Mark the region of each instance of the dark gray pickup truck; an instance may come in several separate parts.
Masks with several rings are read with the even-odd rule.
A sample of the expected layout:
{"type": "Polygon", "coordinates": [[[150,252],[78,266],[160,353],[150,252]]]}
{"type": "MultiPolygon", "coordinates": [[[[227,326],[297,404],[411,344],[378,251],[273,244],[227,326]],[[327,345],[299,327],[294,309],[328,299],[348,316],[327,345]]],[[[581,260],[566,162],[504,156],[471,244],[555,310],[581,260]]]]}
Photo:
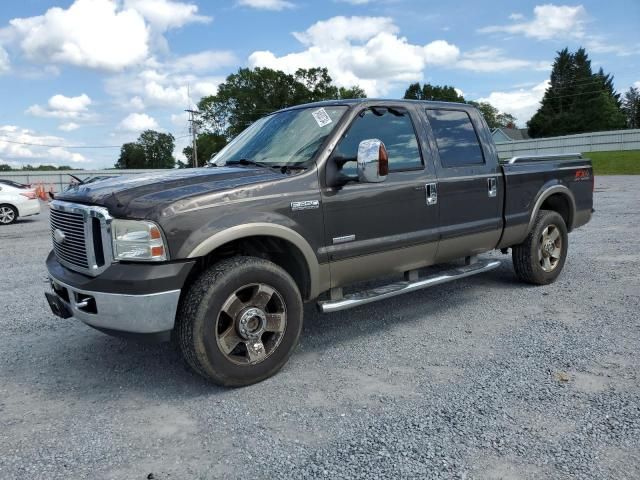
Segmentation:
{"type": "Polygon", "coordinates": [[[53,249],[46,261],[52,288],[46,295],[54,313],[65,318],[74,317],[106,333],[173,338],[193,370],[219,384],[234,386],[251,384],[271,376],[283,366],[296,346],[302,328],[303,302],[316,301],[321,312],[334,312],[497,268],[499,262],[476,257],[492,249],[511,250],[516,277],[532,284],[552,283],[562,271],[568,250],[568,232],[588,222],[592,214],[593,178],[591,162],[578,155],[515,158],[501,164],[488,127],[476,108],[462,104],[384,100],[320,102],[286,109],[260,119],[217,154],[206,168],[115,178],[72,187],[52,201],[50,215],[53,249]]]}

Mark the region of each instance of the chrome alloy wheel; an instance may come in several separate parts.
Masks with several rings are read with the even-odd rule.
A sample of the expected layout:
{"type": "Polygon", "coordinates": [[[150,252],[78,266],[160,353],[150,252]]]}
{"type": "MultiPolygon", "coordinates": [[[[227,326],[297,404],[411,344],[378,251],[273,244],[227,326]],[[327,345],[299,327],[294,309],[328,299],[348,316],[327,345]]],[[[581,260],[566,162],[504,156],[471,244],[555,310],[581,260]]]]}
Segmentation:
{"type": "Polygon", "coordinates": [[[562,237],[558,228],[556,225],[550,224],[542,232],[540,239],[538,253],[538,258],[541,268],[548,273],[553,271],[557,266],[559,264],[562,252],[562,237]]]}
{"type": "Polygon", "coordinates": [[[9,224],[13,222],[15,218],[15,213],[14,211],[11,207],[5,206],[1,207],[0,208],[0,223],[5,224],[9,224]]]}
{"type": "Polygon", "coordinates": [[[216,323],[216,339],[221,352],[232,362],[241,365],[250,365],[259,363],[263,361],[276,350],[284,335],[287,323],[287,316],[285,303],[280,293],[272,287],[265,284],[251,284],[238,289],[224,302],[216,323]]]}

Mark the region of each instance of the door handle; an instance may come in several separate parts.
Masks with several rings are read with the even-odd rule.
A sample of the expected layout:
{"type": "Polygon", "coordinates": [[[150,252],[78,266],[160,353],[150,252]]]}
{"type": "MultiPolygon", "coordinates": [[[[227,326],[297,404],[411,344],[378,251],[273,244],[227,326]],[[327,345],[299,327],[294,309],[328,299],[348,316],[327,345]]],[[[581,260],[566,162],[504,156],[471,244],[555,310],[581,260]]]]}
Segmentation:
{"type": "Polygon", "coordinates": [[[425,185],[426,189],[426,203],[429,207],[430,206],[437,204],[438,197],[437,194],[437,184],[435,183],[429,183],[425,185]]]}
{"type": "Polygon", "coordinates": [[[497,179],[494,177],[490,177],[492,178],[488,178],[488,196],[491,197],[496,197],[497,195],[497,179]]]}

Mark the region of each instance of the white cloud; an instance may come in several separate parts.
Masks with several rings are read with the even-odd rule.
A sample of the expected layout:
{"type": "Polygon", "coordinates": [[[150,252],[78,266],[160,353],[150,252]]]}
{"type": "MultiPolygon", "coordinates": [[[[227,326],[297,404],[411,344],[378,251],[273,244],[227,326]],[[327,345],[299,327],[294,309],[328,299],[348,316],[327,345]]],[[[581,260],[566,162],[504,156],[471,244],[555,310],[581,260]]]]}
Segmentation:
{"type": "Polygon", "coordinates": [[[399,29],[390,17],[361,17],[355,16],[349,17],[337,16],[326,20],[317,22],[303,32],[297,32],[293,34],[296,39],[302,43],[309,46],[321,45],[325,43],[352,41],[366,41],[374,37],[381,32],[393,34],[397,33],[399,29]]]}
{"type": "Polygon", "coordinates": [[[424,49],[425,59],[428,64],[437,65],[444,65],[451,64],[460,54],[460,50],[455,46],[443,40],[436,40],[425,46],[424,49]]]}
{"type": "Polygon", "coordinates": [[[149,52],[149,31],[142,16],[134,9],[121,9],[118,2],[107,0],[77,0],[67,9],[56,7],[49,9],[44,15],[25,18],[16,18],[10,21],[8,36],[19,45],[26,57],[32,61],[44,63],[60,63],[92,68],[116,71],[137,63],[146,58],[149,52]]]}
{"type": "Polygon", "coordinates": [[[131,132],[140,132],[144,130],[151,129],[158,129],[158,124],[154,118],[146,114],[142,113],[132,113],[121,121],[119,125],[119,129],[131,132]]]}
{"type": "Polygon", "coordinates": [[[46,108],[37,104],[30,106],[26,111],[27,113],[37,117],[69,119],[82,119],[87,120],[94,115],[87,111],[89,106],[92,102],[89,96],[84,93],[75,97],[69,97],[59,94],[54,95],[49,99],[46,108]]]}
{"type": "Polygon", "coordinates": [[[89,96],[84,93],[75,97],[69,97],[59,94],[53,96],[48,100],[48,105],[51,110],[58,110],[72,112],[77,112],[86,111],[88,107],[92,102],[89,96]]]}
{"type": "Polygon", "coordinates": [[[598,53],[607,54],[611,53],[620,56],[636,55],[640,53],[640,43],[632,44],[625,44],[625,45],[613,43],[605,36],[601,35],[590,35],[581,40],[589,53],[598,53]]]}
{"type": "Polygon", "coordinates": [[[458,67],[469,70],[479,72],[492,72],[528,68],[536,70],[549,70],[550,64],[546,62],[539,62],[521,59],[507,57],[502,49],[487,47],[481,47],[464,53],[457,63],[458,67]]]}
{"type": "Polygon", "coordinates": [[[74,122],[70,122],[59,125],[58,127],[60,130],[69,132],[70,131],[76,130],[81,127],[80,126],[80,125],[74,122]]]}
{"type": "Polygon", "coordinates": [[[398,28],[389,17],[344,17],[340,16],[316,23],[303,32],[294,33],[295,37],[307,48],[300,52],[286,54],[279,57],[270,51],[254,51],[249,58],[249,66],[254,67],[270,67],[293,73],[296,69],[325,66],[337,85],[344,86],[360,85],[370,96],[384,95],[395,84],[422,80],[424,68],[429,64],[446,65],[455,63],[459,54],[459,49],[443,40],[437,40],[427,45],[416,45],[409,43],[405,37],[397,36],[398,28]]]}
{"type": "Polygon", "coordinates": [[[522,14],[520,13],[513,13],[509,15],[509,19],[515,21],[522,20],[526,17],[522,14]]]}
{"type": "Polygon", "coordinates": [[[199,72],[215,70],[222,67],[235,65],[239,62],[233,52],[225,51],[209,50],[183,56],[172,62],[168,63],[168,67],[178,71],[199,72]]]}
{"type": "Polygon", "coordinates": [[[237,5],[244,6],[257,9],[279,11],[290,8],[294,8],[294,4],[292,2],[285,0],[238,0],[237,5]]]}
{"type": "Polygon", "coordinates": [[[4,125],[0,127],[0,155],[6,163],[18,166],[26,163],[47,164],[63,162],[82,163],[88,161],[82,154],[70,151],[64,147],[66,143],[65,139],[57,136],[39,134],[31,130],[18,127],[14,125],[4,125]]]}
{"type": "Polygon", "coordinates": [[[534,6],[533,17],[530,21],[524,21],[524,17],[517,14],[509,16],[515,22],[507,25],[498,25],[490,26],[479,29],[480,33],[495,33],[500,32],[514,34],[522,34],[528,37],[539,39],[544,39],[574,37],[581,37],[584,33],[584,27],[586,20],[586,9],[581,5],[573,6],[546,4],[534,6]]]}
{"type": "Polygon", "coordinates": [[[635,82],[634,82],[633,86],[638,89],[640,89],[640,80],[635,82]]]}
{"type": "MultiPolygon", "coordinates": [[[[142,110],[148,107],[172,107],[184,109],[193,105],[193,101],[198,101],[200,97],[216,93],[218,85],[223,81],[223,77],[205,75],[201,72],[192,73],[186,66],[195,61],[195,57],[201,54],[187,55],[187,61],[183,57],[173,62],[165,63],[154,61],[147,62],[149,67],[139,71],[119,75],[108,78],[105,83],[106,91],[117,99],[117,103],[127,110],[142,110]]],[[[203,60],[211,69],[215,68],[213,59],[225,59],[224,55],[218,56],[216,52],[201,52],[203,60]]]]}
{"type": "Polygon", "coordinates": [[[54,147],[47,150],[48,156],[62,161],[68,161],[74,163],[81,163],[86,161],[85,157],[81,154],[76,152],[71,152],[63,148],[59,147],[54,147]]]}
{"type": "Polygon", "coordinates": [[[144,110],[145,106],[144,102],[140,96],[133,96],[125,106],[125,108],[133,109],[134,110],[144,110]]]}
{"type": "Polygon", "coordinates": [[[476,101],[483,102],[488,102],[502,112],[511,113],[516,117],[519,125],[524,125],[531,118],[538,108],[550,81],[546,80],[528,89],[522,88],[506,92],[498,91],[491,92],[487,97],[480,98],[476,101]]]}
{"type": "Polygon", "coordinates": [[[10,69],[10,60],[7,52],[1,45],[0,47],[0,75],[4,73],[7,73],[10,69]]]}
{"type": "Polygon", "coordinates": [[[187,124],[189,117],[187,113],[188,112],[182,112],[178,114],[171,114],[170,119],[172,124],[177,127],[185,127],[187,124]]]}
{"type": "Polygon", "coordinates": [[[189,23],[208,23],[213,20],[211,17],[198,15],[198,6],[194,4],[179,2],[168,0],[125,0],[124,5],[140,13],[153,27],[163,31],[174,28],[179,28],[189,23]]]}

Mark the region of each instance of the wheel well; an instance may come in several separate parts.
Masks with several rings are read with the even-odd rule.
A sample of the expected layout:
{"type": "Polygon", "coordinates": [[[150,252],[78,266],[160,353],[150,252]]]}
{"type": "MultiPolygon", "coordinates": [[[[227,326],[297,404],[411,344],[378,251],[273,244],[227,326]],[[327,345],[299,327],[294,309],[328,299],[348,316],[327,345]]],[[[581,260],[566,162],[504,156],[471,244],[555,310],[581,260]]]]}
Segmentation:
{"type": "Polygon", "coordinates": [[[284,269],[295,280],[304,301],[309,298],[311,289],[311,281],[309,271],[303,254],[293,243],[277,237],[269,236],[253,236],[231,241],[218,247],[207,255],[199,258],[185,283],[190,283],[204,270],[223,259],[239,255],[259,257],[270,261],[284,269]]]}
{"type": "Polygon", "coordinates": [[[568,230],[571,230],[571,227],[573,219],[573,213],[570,201],[567,196],[561,193],[555,193],[544,200],[540,208],[541,209],[554,211],[561,215],[564,220],[568,230]]]}

